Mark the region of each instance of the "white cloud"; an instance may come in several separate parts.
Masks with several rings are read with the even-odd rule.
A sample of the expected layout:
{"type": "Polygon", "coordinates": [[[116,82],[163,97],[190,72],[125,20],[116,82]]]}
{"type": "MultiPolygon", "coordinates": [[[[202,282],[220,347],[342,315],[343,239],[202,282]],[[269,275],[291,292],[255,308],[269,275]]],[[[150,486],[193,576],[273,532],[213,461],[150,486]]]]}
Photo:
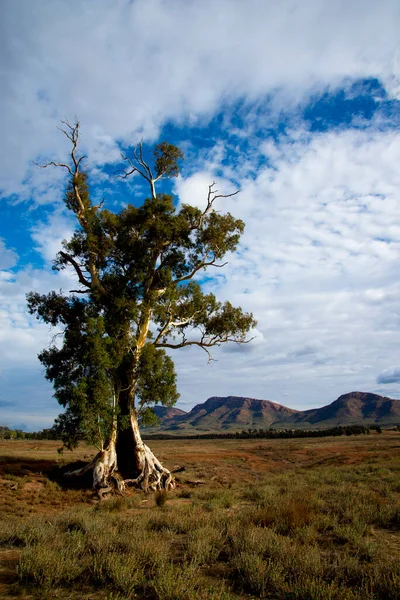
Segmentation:
{"type": "Polygon", "coordinates": [[[11,366],[19,365],[22,373],[26,366],[38,365],[37,354],[43,347],[47,346],[55,332],[50,330],[48,326],[40,323],[34,318],[28,315],[26,305],[26,293],[33,291],[45,294],[53,289],[63,288],[68,290],[71,285],[71,280],[66,273],[56,274],[28,267],[21,270],[16,274],[2,272],[0,278],[0,368],[7,368],[11,366]]]}
{"type": "Polygon", "coordinates": [[[377,383],[380,384],[385,384],[400,383],[400,367],[391,367],[393,368],[386,369],[380,373],[377,377],[377,383]]]}
{"type": "Polygon", "coordinates": [[[15,273],[11,271],[0,271],[0,399],[11,403],[11,407],[0,407],[0,422],[15,426],[23,422],[31,429],[37,430],[45,426],[51,426],[53,420],[60,410],[56,401],[52,399],[51,384],[45,380],[44,373],[37,356],[42,349],[48,346],[57,331],[38,321],[28,314],[26,304],[26,292],[33,291],[43,293],[61,289],[68,290],[71,286],[70,274],[66,272],[54,273],[47,267],[44,271],[27,266],[15,273]]]}
{"type": "MultiPolygon", "coordinates": [[[[320,405],[351,389],[371,389],[375,384],[375,373],[398,353],[400,283],[397,276],[398,268],[400,221],[400,175],[398,170],[400,143],[396,133],[344,131],[340,132],[300,136],[300,141],[281,142],[275,148],[273,164],[260,170],[256,180],[244,180],[240,194],[236,197],[220,201],[219,208],[228,210],[245,221],[246,229],[237,254],[230,257],[223,276],[218,271],[216,278],[206,284],[220,297],[228,299],[255,313],[263,341],[250,356],[220,351],[215,354],[219,359],[218,367],[207,370],[207,393],[242,394],[285,402],[299,409],[306,403],[320,405]],[[284,398],[291,389],[291,401],[284,398]]],[[[180,197],[197,197],[204,188],[204,177],[193,176],[179,182],[180,197]]]]}
{"type": "Polygon", "coordinates": [[[98,163],[117,156],[116,139],[131,140],[154,137],[165,120],[172,119],[182,123],[210,118],[221,106],[239,98],[255,100],[267,94],[272,98],[278,93],[274,105],[277,112],[301,101],[314,90],[341,85],[346,78],[379,77],[391,94],[397,95],[399,85],[399,42],[398,38],[399,6],[397,0],[364,1],[360,21],[360,4],[355,0],[332,2],[325,0],[307,0],[298,4],[287,1],[278,3],[230,0],[194,2],[157,0],[116,0],[112,5],[106,0],[43,0],[39,3],[4,0],[1,26],[3,92],[0,107],[4,145],[1,157],[0,188],[5,192],[26,195],[34,189],[37,201],[43,201],[43,173],[30,169],[30,161],[44,156],[58,159],[64,156],[67,147],[54,127],[59,119],[77,114],[84,124],[85,134],[82,141],[93,161],[98,163]]]}
{"type": "Polygon", "coordinates": [[[75,229],[75,224],[74,220],[70,215],[66,216],[64,212],[57,210],[49,216],[45,222],[36,222],[31,229],[31,237],[35,244],[36,251],[42,256],[45,261],[50,262],[54,260],[57,254],[62,248],[62,241],[70,239],[75,229]]]}
{"type": "Polygon", "coordinates": [[[0,270],[4,269],[8,269],[14,267],[18,260],[18,256],[16,252],[6,247],[4,241],[0,237],[0,270]]]}

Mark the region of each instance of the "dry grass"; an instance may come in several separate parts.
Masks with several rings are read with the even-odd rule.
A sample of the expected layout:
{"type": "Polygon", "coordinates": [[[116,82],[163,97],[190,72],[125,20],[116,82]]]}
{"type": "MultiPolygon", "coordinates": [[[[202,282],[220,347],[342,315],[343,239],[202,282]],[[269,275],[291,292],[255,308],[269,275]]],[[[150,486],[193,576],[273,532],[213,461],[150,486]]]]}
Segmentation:
{"type": "MultiPolygon", "coordinates": [[[[259,599],[292,600],[398,600],[400,585],[400,508],[400,433],[386,433],[359,438],[292,440],[156,441],[150,445],[168,466],[182,465],[186,468],[176,491],[166,496],[138,494],[97,503],[89,491],[62,487],[54,469],[60,463],[54,442],[1,442],[0,450],[4,458],[0,464],[3,510],[7,517],[0,527],[1,555],[7,564],[0,572],[0,598],[44,598],[110,600],[133,598],[199,600],[259,599]],[[206,485],[191,486],[184,481],[207,480],[206,485]]],[[[72,459],[76,460],[91,451],[83,447],[72,459]]]]}

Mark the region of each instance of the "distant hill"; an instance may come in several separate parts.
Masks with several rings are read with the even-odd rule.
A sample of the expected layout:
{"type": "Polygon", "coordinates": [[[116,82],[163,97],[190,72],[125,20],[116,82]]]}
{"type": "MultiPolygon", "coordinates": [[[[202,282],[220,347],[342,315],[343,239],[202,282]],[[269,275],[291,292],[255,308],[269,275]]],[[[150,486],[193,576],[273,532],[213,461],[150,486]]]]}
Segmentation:
{"type": "Polygon", "coordinates": [[[237,396],[219,397],[211,397],[203,403],[196,405],[191,411],[187,413],[179,409],[156,406],[154,410],[162,422],[162,426],[156,431],[183,433],[191,433],[235,431],[251,428],[290,428],[299,429],[328,428],[340,425],[360,424],[364,425],[371,424],[400,424],[400,401],[370,393],[352,392],[343,395],[329,405],[320,408],[303,411],[294,410],[268,400],[262,400],[237,396]]]}
{"type": "Polygon", "coordinates": [[[199,430],[207,430],[256,427],[268,427],[277,422],[288,419],[298,412],[271,401],[240,397],[230,396],[228,397],[211,397],[204,403],[196,405],[192,410],[183,417],[179,418],[175,423],[179,427],[188,425],[199,430]]]}
{"type": "Polygon", "coordinates": [[[186,412],[178,408],[172,407],[167,407],[159,405],[154,405],[153,410],[164,426],[168,423],[176,418],[180,417],[187,414],[186,412]]]}
{"type": "Polygon", "coordinates": [[[328,427],[336,425],[361,424],[396,424],[400,423],[400,400],[393,399],[370,393],[358,392],[352,392],[343,395],[329,405],[320,408],[303,411],[301,415],[296,420],[297,425],[305,424],[316,425],[319,427],[328,427]]]}

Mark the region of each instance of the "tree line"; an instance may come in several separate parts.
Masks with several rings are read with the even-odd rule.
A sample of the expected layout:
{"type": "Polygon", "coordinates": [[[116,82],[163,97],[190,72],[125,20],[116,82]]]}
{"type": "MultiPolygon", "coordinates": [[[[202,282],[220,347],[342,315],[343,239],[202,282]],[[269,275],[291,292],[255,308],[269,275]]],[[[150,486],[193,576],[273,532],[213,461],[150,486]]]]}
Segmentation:
{"type": "MultiPolygon", "coordinates": [[[[347,436],[365,434],[370,434],[372,430],[378,433],[382,433],[382,428],[378,425],[373,424],[366,426],[359,425],[341,426],[320,430],[289,430],[291,429],[278,430],[273,428],[265,429],[249,429],[238,432],[216,433],[210,433],[190,435],[177,435],[161,433],[143,435],[143,439],[169,440],[186,439],[278,439],[338,436],[347,436]]],[[[38,440],[60,440],[59,432],[56,426],[35,432],[27,432],[20,429],[12,429],[5,425],[0,427],[0,440],[13,439],[38,440]]],[[[400,425],[394,429],[400,432],[400,425]]],[[[83,436],[81,441],[84,441],[83,436]]]]}
{"type": "Polygon", "coordinates": [[[0,440],[15,439],[22,440],[54,440],[59,439],[59,437],[54,429],[55,428],[50,428],[35,432],[27,432],[21,429],[14,429],[10,428],[6,425],[0,425],[0,440]]]}
{"type": "Polygon", "coordinates": [[[372,430],[382,434],[381,426],[375,424],[366,426],[360,425],[338,426],[331,428],[319,430],[286,429],[280,430],[272,428],[266,429],[249,429],[240,431],[223,433],[208,433],[191,435],[189,434],[183,435],[163,434],[165,433],[143,435],[144,439],[170,440],[177,439],[277,439],[300,438],[313,438],[333,436],[349,436],[353,435],[370,434],[372,430]]]}

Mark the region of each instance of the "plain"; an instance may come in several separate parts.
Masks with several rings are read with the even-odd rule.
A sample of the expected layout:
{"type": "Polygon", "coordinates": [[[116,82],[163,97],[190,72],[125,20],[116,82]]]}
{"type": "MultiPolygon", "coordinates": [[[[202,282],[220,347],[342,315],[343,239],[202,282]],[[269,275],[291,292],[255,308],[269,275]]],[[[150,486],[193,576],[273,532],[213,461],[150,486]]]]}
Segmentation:
{"type": "Polygon", "coordinates": [[[169,468],[177,470],[178,486],[172,493],[146,494],[136,492],[99,502],[87,488],[73,486],[61,477],[63,466],[72,460],[87,458],[94,453],[94,449],[83,445],[71,454],[57,455],[57,442],[7,440],[0,443],[0,510],[3,517],[0,530],[0,597],[110,600],[136,598],[167,600],[217,600],[263,598],[290,600],[398,600],[400,587],[400,432],[385,432],[337,438],[279,440],[186,440],[152,441],[151,447],[169,468]]]}

